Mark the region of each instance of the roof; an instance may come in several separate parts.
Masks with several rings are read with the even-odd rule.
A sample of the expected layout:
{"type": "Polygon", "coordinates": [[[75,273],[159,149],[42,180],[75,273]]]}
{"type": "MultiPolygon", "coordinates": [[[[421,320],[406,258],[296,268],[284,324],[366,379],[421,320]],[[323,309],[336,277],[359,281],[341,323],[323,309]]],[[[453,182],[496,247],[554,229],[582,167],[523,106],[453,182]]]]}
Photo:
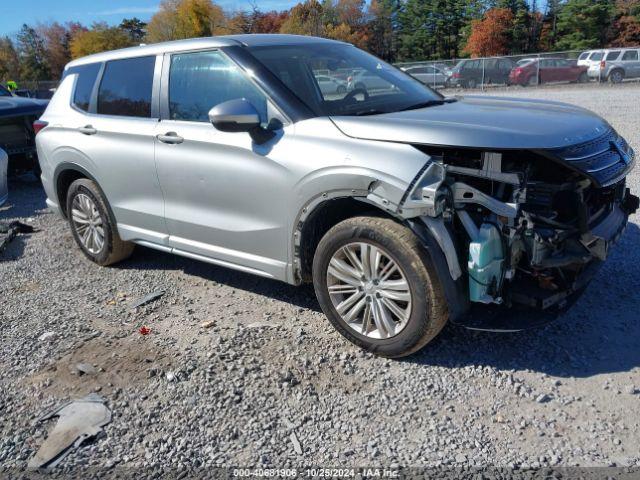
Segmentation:
{"type": "Polygon", "coordinates": [[[322,42],[327,43],[343,43],[323,38],[297,35],[277,34],[240,34],[238,35],[230,35],[198,38],[172,41],[126,48],[118,50],[109,51],[91,55],[77,59],[67,64],[66,68],[92,63],[101,62],[109,60],[155,55],[179,51],[235,46],[247,46],[251,47],[258,46],[302,45],[322,42]]]}

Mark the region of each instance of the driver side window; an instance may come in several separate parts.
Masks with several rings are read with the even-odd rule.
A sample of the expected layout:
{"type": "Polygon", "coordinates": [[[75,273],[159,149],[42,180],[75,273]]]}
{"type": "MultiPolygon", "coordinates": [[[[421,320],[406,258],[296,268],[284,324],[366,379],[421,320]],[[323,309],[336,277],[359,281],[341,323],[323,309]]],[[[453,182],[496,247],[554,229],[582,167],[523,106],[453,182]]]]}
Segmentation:
{"type": "Polygon", "coordinates": [[[177,120],[209,122],[208,113],[211,108],[226,101],[243,98],[251,102],[258,111],[262,123],[267,123],[267,101],[265,95],[248,79],[243,71],[234,63],[221,53],[217,51],[182,53],[172,55],[169,79],[169,115],[171,120],[177,120]]]}

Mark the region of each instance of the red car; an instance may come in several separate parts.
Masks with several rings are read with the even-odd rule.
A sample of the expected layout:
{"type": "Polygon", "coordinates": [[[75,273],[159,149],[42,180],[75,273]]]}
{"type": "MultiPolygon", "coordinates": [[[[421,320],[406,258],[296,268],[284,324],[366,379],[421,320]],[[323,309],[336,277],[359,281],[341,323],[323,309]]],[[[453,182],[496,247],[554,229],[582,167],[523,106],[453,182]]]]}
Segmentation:
{"type": "Polygon", "coordinates": [[[533,59],[527,63],[518,66],[512,69],[509,76],[509,83],[525,86],[528,85],[535,85],[539,83],[558,82],[578,82],[583,83],[588,81],[587,70],[588,66],[578,66],[576,61],[558,58],[545,58],[541,59],[533,59]]]}

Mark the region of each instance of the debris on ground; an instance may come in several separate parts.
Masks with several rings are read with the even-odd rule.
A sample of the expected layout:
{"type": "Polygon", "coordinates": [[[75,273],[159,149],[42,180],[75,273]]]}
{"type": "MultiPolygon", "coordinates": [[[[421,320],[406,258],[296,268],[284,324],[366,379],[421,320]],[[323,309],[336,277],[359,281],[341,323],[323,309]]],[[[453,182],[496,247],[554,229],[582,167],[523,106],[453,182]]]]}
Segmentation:
{"type": "Polygon", "coordinates": [[[203,328],[207,328],[207,329],[212,327],[215,325],[215,321],[211,321],[213,320],[209,321],[206,321],[201,323],[201,327],[203,328]]]}
{"type": "Polygon", "coordinates": [[[0,222],[0,253],[2,253],[8,244],[14,239],[17,234],[22,233],[33,233],[35,229],[31,226],[18,221],[13,221],[8,223],[0,222]]]}
{"type": "Polygon", "coordinates": [[[144,325],[139,329],[139,333],[144,336],[148,335],[151,331],[151,330],[148,326],[144,325]]]}
{"type": "Polygon", "coordinates": [[[48,331],[39,336],[38,339],[39,342],[48,342],[54,340],[56,337],[56,333],[52,331],[48,331]]]}
{"type": "Polygon", "coordinates": [[[97,373],[96,369],[92,364],[88,363],[76,363],[75,368],[76,372],[80,375],[93,375],[97,373]]]}
{"type": "Polygon", "coordinates": [[[147,304],[158,299],[163,296],[165,292],[161,290],[157,290],[131,303],[131,308],[134,309],[147,304]]]}
{"type": "Polygon", "coordinates": [[[303,453],[301,445],[294,431],[290,435],[290,439],[293,445],[294,450],[299,456],[303,453]]]}
{"type": "Polygon", "coordinates": [[[57,416],[58,420],[56,425],[35,455],[29,462],[27,467],[31,470],[44,469],[50,469],[56,466],[72,449],[77,448],[85,441],[96,436],[102,431],[102,427],[111,422],[111,413],[104,403],[104,399],[97,394],[92,393],[83,398],[71,402],[38,419],[41,422],[57,416]]]}

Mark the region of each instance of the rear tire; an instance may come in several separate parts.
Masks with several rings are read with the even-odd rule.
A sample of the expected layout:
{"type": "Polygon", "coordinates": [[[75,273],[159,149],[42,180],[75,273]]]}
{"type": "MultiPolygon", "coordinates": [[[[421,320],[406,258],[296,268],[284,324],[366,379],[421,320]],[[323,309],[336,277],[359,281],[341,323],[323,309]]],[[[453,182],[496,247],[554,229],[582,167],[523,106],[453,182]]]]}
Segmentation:
{"type": "Polygon", "coordinates": [[[587,74],[588,73],[585,72],[581,73],[578,79],[578,83],[588,83],[589,79],[587,74]]]}
{"type": "Polygon", "coordinates": [[[133,243],[123,241],[118,234],[115,220],[110,213],[106,200],[95,182],[88,179],[83,178],[75,181],[70,185],[67,195],[66,211],[73,236],[77,244],[88,259],[102,266],[110,265],[129,257],[135,248],[133,243]]]}
{"type": "Polygon", "coordinates": [[[613,84],[618,84],[623,82],[625,76],[624,71],[617,69],[618,70],[614,70],[609,74],[608,78],[609,82],[613,84]]]}
{"type": "Polygon", "coordinates": [[[320,242],[315,252],[313,264],[313,283],[321,308],[338,332],[357,346],[381,356],[395,358],[412,354],[432,340],[442,329],[448,320],[448,310],[440,282],[428,256],[424,252],[420,242],[411,230],[389,219],[373,217],[355,217],[339,223],[327,232],[320,242]],[[342,274],[345,262],[348,270],[356,273],[352,276],[347,275],[346,282],[336,282],[335,272],[342,274]],[[345,309],[339,306],[352,295],[354,299],[345,309]],[[360,305],[359,310],[353,315],[355,305],[360,305]],[[378,268],[374,267],[376,263],[372,258],[378,258],[378,268]],[[391,329],[387,323],[390,318],[392,323],[391,329]],[[354,255],[347,255],[349,248],[354,255]],[[389,277],[389,271],[395,272],[389,277]]]}

